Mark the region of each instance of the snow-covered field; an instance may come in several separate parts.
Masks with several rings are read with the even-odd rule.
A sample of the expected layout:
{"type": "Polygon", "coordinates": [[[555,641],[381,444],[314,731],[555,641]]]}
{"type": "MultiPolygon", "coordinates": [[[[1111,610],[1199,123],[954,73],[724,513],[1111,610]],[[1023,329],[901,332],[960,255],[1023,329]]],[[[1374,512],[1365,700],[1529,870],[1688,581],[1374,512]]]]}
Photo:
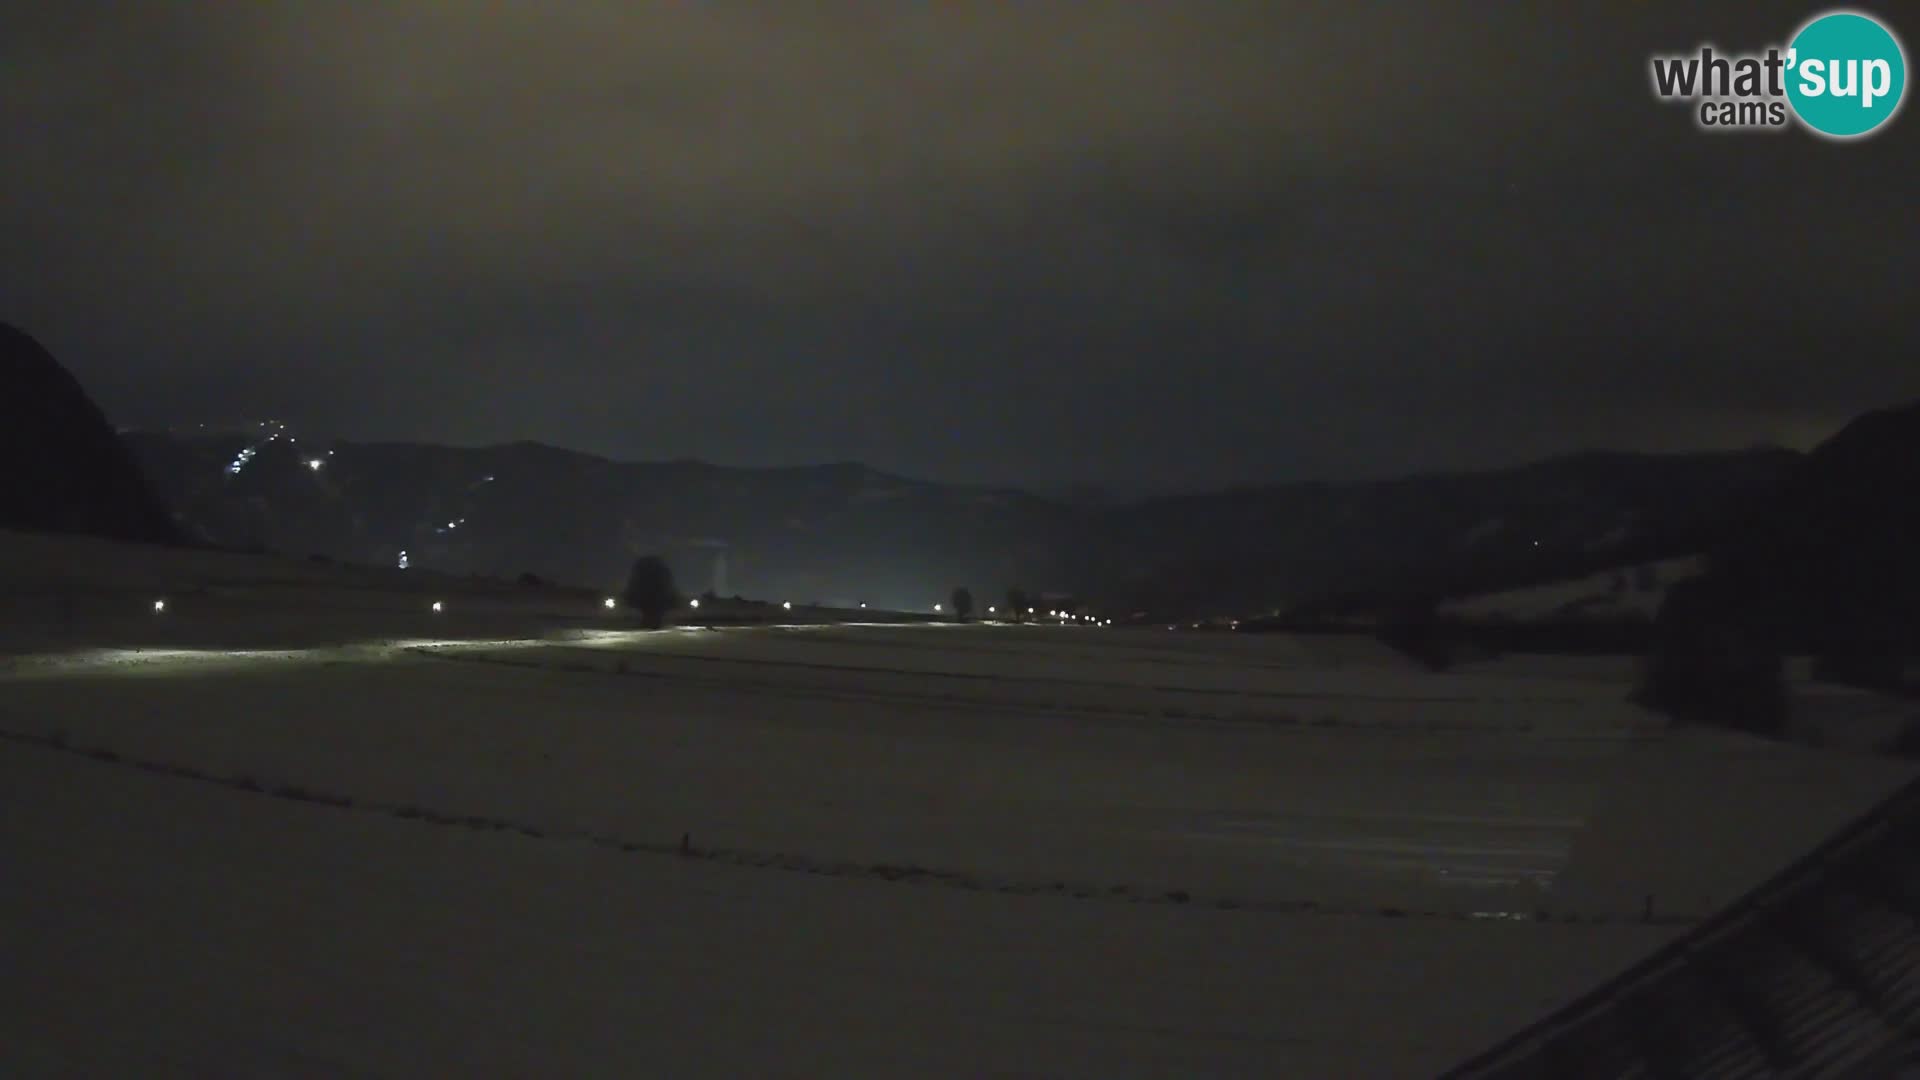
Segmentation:
{"type": "Polygon", "coordinates": [[[125,567],[61,626],[11,625],[0,667],[0,955],[0,1073],[15,1075],[675,1074],[1431,1075],[1630,963],[1757,882],[1909,777],[1906,764],[1654,726],[1623,700],[1631,667],[1610,661],[1512,660],[1441,675],[1416,669],[1365,640],[1058,627],[846,625],[631,632],[558,601],[454,582],[348,584],[329,567],[248,578],[211,555],[213,567],[125,567]],[[182,598],[163,615],[133,609],[156,588],[182,598]],[[450,598],[439,617],[419,610],[427,593],[450,598]]]}
{"type": "Polygon", "coordinates": [[[1528,620],[1639,617],[1650,619],[1657,615],[1668,586],[1703,573],[1706,561],[1698,557],[1683,557],[1630,566],[1548,584],[1456,599],[1442,606],[1444,613],[1471,619],[1528,620]]]}

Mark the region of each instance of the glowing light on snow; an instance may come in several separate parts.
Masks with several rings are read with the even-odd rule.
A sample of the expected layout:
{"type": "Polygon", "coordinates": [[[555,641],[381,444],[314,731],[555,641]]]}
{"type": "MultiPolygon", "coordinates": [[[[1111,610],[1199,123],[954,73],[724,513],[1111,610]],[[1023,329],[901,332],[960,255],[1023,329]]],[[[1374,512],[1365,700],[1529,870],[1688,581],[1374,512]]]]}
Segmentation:
{"type": "Polygon", "coordinates": [[[933,606],[933,610],[937,613],[943,611],[943,605],[939,603],[935,603],[933,606]]]}
{"type": "Polygon", "coordinates": [[[307,465],[310,470],[315,472],[320,471],[324,464],[324,460],[317,458],[307,460],[307,465]]]}
{"type": "Polygon", "coordinates": [[[614,609],[616,606],[616,599],[612,597],[608,597],[603,600],[603,606],[607,609],[614,609]]]}
{"type": "Polygon", "coordinates": [[[431,605],[431,610],[436,613],[443,612],[444,608],[443,602],[435,600],[431,605]]]}
{"type": "Polygon", "coordinates": [[[990,615],[991,614],[995,613],[996,609],[994,606],[990,605],[987,611],[990,615]]]}
{"type": "Polygon", "coordinates": [[[784,610],[791,610],[793,605],[792,605],[791,601],[787,601],[782,604],[784,610]]]}
{"type": "MultiPolygon", "coordinates": [[[[701,602],[697,597],[689,601],[689,606],[694,609],[699,609],[701,602]]],[[[611,602],[609,602],[609,606],[611,606],[611,602]]]]}
{"type": "Polygon", "coordinates": [[[409,556],[407,551],[403,549],[398,554],[398,558],[397,562],[398,568],[404,570],[409,568],[410,562],[409,556]]]}
{"type": "Polygon", "coordinates": [[[163,599],[157,599],[153,602],[152,609],[155,613],[164,613],[168,603],[163,599]]]}

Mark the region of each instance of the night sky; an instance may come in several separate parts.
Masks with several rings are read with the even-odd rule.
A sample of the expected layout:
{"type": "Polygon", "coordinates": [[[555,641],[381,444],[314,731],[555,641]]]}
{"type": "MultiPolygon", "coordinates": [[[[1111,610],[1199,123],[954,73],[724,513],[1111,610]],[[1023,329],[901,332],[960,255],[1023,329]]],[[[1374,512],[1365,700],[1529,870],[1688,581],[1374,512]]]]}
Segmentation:
{"type": "MultiPolygon", "coordinates": [[[[1649,92],[1648,54],[1778,44],[1819,8],[1742,0],[1708,3],[734,4],[70,4],[0,1],[0,316],[37,334],[125,426],[283,418],[314,434],[469,443],[532,439],[623,457],[775,466],[850,459],[933,479],[1144,492],[1510,463],[1583,447],[1671,449],[1814,441],[1860,410],[1920,396],[1920,115],[1910,108],[1877,138],[1843,146],[1788,132],[1710,136],[1649,92]]],[[[1909,45],[1920,39],[1912,9],[1878,3],[1909,45]]]]}

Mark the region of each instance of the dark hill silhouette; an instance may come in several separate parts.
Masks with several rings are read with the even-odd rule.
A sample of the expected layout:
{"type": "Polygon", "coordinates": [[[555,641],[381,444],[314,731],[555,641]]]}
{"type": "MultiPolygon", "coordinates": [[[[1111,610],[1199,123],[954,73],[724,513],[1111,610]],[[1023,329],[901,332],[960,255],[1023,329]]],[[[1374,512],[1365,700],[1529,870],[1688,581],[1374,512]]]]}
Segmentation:
{"type": "Polygon", "coordinates": [[[180,534],[162,504],[153,496],[131,452],[78,382],[31,336],[10,324],[0,323],[0,527],[20,530],[81,533],[145,542],[176,542],[180,534]]]}
{"type": "Polygon", "coordinates": [[[1148,500],[1104,515],[1125,562],[1114,573],[1138,582],[1144,602],[1173,604],[1181,595],[1228,609],[1254,603],[1320,614],[1391,612],[1404,607],[1410,598],[1468,594],[1545,583],[1634,562],[1698,553],[1721,541],[1731,520],[1774,493],[1801,460],[1795,451],[1767,448],[1732,453],[1652,454],[1586,452],[1507,469],[1428,475],[1356,484],[1301,484],[1148,500]]]}
{"type": "Polygon", "coordinates": [[[128,437],[158,488],[187,520],[221,543],[391,565],[403,549],[414,566],[619,587],[636,556],[661,552],[684,589],[794,600],[867,601],[932,609],[958,580],[996,598],[1012,588],[1085,597],[1115,614],[1244,615],[1332,596],[1510,587],[1637,560],[1698,553],[1720,538],[1726,522],[1798,465],[1799,455],[1784,450],[1682,455],[1582,454],[1519,468],[1354,484],[1302,484],[1166,498],[1115,506],[1076,504],[1011,490],[932,483],[895,476],[853,462],[767,470],[692,462],[624,463],[529,442],[472,449],[397,443],[315,443],[256,433],[209,437],[136,432],[128,437]],[[714,582],[715,551],[726,550],[726,585],[714,582]]]}
{"type": "Polygon", "coordinates": [[[1787,644],[1842,661],[1881,670],[1920,646],[1920,402],[1863,415],[1819,447],[1789,476],[1779,495],[1756,514],[1719,555],[1717,567],[1743,590],[1763,598],[1787,644]]]}

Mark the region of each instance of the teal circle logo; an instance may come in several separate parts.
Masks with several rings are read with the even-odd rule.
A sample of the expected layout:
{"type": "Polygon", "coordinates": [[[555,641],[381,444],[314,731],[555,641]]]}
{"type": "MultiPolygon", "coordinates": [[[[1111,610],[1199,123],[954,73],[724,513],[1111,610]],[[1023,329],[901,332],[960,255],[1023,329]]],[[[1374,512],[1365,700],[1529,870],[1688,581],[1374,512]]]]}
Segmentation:
{"type": "Polygon", "coordinates": [[[1869,16],[1853,12],[1836,12],[1817,17],[1800,30],[1789,46],[1786,95],[1799,120],[1816,133],[1839,140],[1870,134],[1898,113],[1905,90],[1906,60],[1900,42],[1886,26],[1869,16]]]}

